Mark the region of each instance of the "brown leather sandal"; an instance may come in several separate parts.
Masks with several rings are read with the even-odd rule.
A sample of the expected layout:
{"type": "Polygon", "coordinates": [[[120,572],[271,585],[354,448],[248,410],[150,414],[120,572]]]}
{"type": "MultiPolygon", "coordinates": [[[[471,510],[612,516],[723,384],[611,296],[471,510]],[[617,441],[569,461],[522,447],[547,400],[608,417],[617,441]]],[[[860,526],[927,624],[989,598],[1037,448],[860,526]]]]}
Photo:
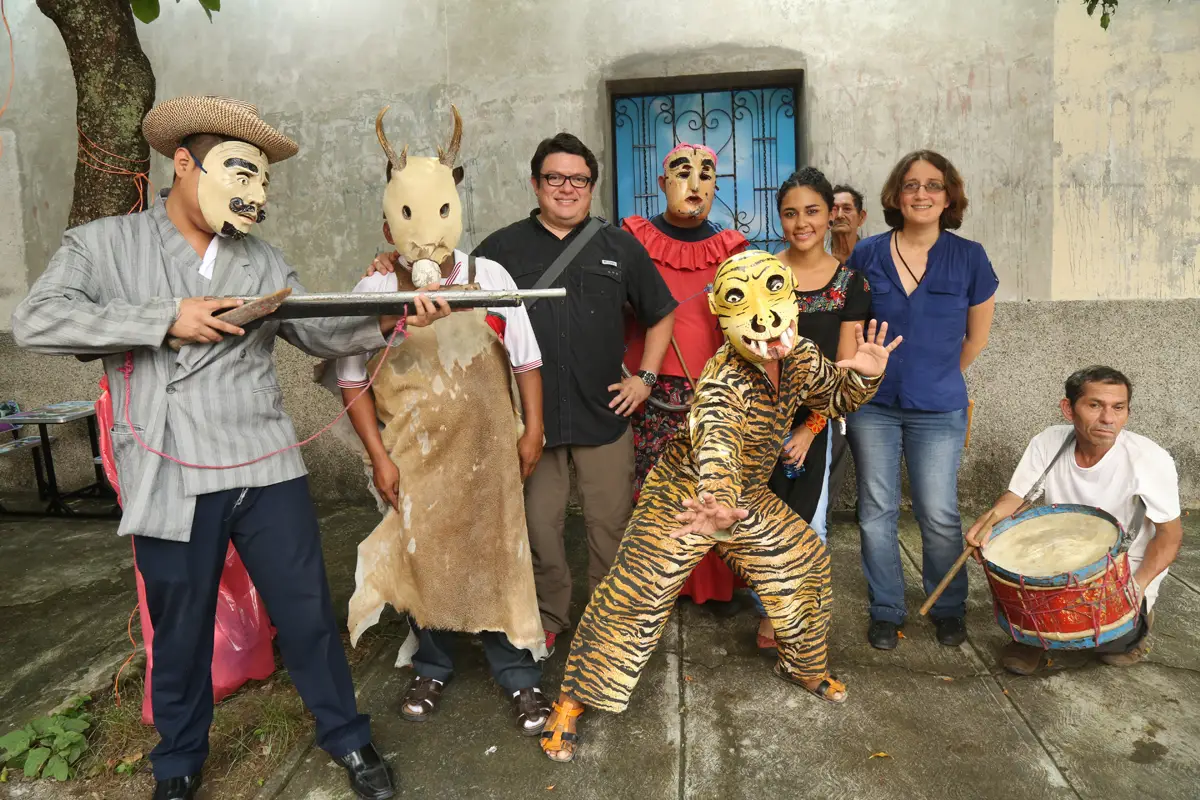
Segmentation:
{"type": "Polygon", "coordinates": [[[1002,667],[1007,671],[1015,675],[1026,676],[1034,674],[1040,666],[1044,653],[1042,649],[1014,641],[1006,644],[1001,652],[1000,661],[1002,667]]]}
{"type": "Polygon", "coordinates": [[[554,715],[546,723],[546,728],[542,731],[540,744],[545,754],[553,761],[565,763],[573,759],[578,744],[577,719],[584,711],[583,706],[578,705],[566,710],[557,702],[553,704],[554,715]],[[561,758],[556,754],[566,754],[566,758],[561,758]]]}
{"type": "Polygon", "coordinates": [[[838,704],[844,703],[848,697],[847,686],[828,673],[816,687],[810,687],[803,680],[787,675],[783,670],[780,664],[776,663],[773,669],[773,674],[786,682],[799,686],[815,696],[827,702],[838,704]],[[832,696],[838,693],[842,693],[840,699],[832,696]]]}
{"type": "Polygon", "coordinates": [[[416,722],[424,722],[436,711],[444,686],[443,682],[433,679],[415,676],[403,698],[400,710],[401,715],[406,719],[416,722]]]}

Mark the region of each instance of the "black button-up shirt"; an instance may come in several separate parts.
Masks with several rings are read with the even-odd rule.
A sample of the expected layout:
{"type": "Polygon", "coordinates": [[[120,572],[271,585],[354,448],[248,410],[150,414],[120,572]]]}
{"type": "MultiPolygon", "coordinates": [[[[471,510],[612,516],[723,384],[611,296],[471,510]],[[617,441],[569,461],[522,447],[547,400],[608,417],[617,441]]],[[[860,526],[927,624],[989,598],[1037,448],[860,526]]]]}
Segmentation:
{"type": "MultiPolygon", "coordinates": [[[[569,444],[591,446],[611,443],[624,434],[629,420],[607,407],[616,394],[607,388],[621,381],[621,368],[624,352],[624,305],[628,301],[641,324],[649,328],[673,311],[677,304],[644,248],[633,236],[613,225],[602,227],[551,285],[568,289],[566,299],[540,299],[528,312],[542,355],[543,400],[546,447],[569,444]]],[[[587,218],[562,240],[542,225],[535,210],[529,217],[492,233],[474,250],[475,255],[499,262],[510,274],[519,288],[531,289],[560,253],[583,231],[587,218]]]]}

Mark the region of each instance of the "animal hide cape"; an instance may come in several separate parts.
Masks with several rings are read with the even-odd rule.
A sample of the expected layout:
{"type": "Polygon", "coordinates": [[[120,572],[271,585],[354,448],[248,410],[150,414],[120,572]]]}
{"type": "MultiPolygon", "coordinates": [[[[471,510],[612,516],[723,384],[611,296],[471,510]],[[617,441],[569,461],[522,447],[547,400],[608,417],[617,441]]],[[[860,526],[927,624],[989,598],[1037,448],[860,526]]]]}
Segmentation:
{"type": "MultiPolygon", "coordinates": [[[[457,312],[429,326],[409,330],[407,339],[395,344],[372,386],[383,443],[399,471],[399,510],[384,505],[372,485],[371,490],[386,513],[379,524],[359,546],[355,590],[349,604],[349,627],[352,644],[379,619],[385,603],[410,616],[423,628],[468,632],[503,631],[515,647],[528,649],[538,660],[547,656],[534,584],[517,447],[522,428],[519,396],[505,347],[487,322],[484,308],[457,312]]],[[[347,419],[336,435],[360,453],[371,486],[370,460],[347,419]]],[[[316,380],[340,397],[332,361],[318,366],[316,380]]],[[[418,643],[412,633],[399,652],[397,667],[409,664],[418,643]]],[[[384,354],[380,352],[368,362],[368,374],[373,374],[384,354]]]]}

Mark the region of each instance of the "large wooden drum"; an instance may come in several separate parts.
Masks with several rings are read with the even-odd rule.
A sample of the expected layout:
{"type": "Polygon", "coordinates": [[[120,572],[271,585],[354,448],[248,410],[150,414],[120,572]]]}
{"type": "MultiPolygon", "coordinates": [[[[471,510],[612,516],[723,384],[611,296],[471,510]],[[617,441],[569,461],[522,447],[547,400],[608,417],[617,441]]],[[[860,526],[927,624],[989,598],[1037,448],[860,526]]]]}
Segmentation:
{"type": "Polygon", "coordinates": [[[986,574],[993,596],[996,621],[1018,642],[1045,649],[1087,649],[1124,636],[1136,628],[1139,610],[1125,547],[1127,538],[1121,524],[1104,510],[1088,506],[1063,504],[1033,508],[997,524],[982,550],[986,574]]]}

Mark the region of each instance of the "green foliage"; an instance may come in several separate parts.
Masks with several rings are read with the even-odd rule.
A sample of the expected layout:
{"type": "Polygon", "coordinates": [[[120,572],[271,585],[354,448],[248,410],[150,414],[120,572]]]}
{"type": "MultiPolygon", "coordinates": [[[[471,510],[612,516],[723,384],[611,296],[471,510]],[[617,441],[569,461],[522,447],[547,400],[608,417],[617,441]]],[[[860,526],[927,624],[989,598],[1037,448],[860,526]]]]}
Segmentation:
{"type": "Polygon", "coordinates": [[[0,782],[7,782],[9,769],[20,769],[28,779],[51,778],[64,782],[74,775],[74,766],[86,752],[88,745],[84,734],[91,726],[91,717],[82,710],[91,697],[76,697],[61,713],[35,719],[22,728],[10,732],[0,738],[0,764],[4,768],[0,773],[0,782]]]}
{"type": "Polygon", "coordinates": [[[1100,20],[1101,28],[1107,30],[1111,21],[1112,15],[1116,13],[1119,0],[1082,0],[1089,16],[1094,16],[1094,13],[1098,7],[1101,12],[1100,20]]]}
{"type": "MultiPolygon", "coordinates": [[[[147,24],[157,19],[160,13],[160,0],[130,0],[131,7],[136,18],[142,22],[147,24]]],[[[211,23],[212,19],[212,12],[220,10],[220,0],[198,0],[211,23]]],[[[176,0],[177,4],[181,0],[176,0]]]]}

